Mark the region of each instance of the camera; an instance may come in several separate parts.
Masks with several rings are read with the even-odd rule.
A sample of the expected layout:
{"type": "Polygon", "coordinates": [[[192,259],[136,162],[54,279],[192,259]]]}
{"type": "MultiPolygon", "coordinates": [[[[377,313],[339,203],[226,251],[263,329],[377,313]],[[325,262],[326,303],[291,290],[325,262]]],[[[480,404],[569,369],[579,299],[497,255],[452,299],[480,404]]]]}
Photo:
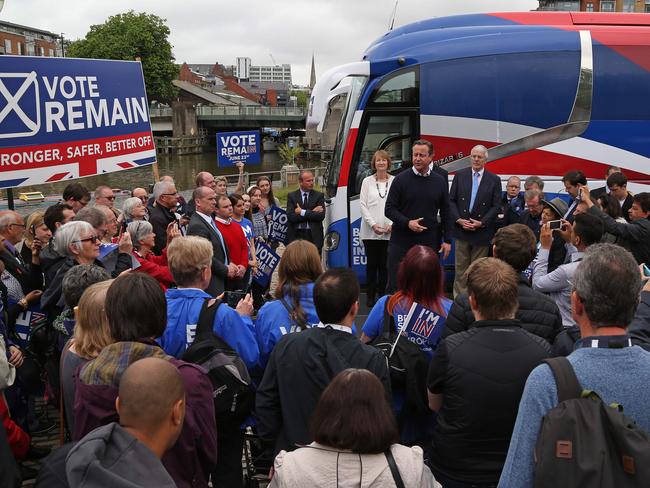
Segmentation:
{"type": "Polygon", "coordinates": [[[224,291],[224,297],[223,301],[230,307],[234,309],[236,308],[238,304],[241,299],[245,298],[246,292],[240,290],[236,291],[224,291]]]}
{"type": "Polygon", "coordinates": [[[550,230],[559,230],[562,228],[562,224],[561,220],[554,220],[549,222],[549,226],[550,230]]]}

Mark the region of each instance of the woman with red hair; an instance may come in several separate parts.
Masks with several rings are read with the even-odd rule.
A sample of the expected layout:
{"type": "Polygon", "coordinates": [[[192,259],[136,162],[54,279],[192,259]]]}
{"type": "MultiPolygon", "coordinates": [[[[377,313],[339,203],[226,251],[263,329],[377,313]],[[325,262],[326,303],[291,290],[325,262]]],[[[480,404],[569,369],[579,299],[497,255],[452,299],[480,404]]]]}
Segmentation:
{"type": "Polygon", "coordinates": [[[428,309],[439,316],[434,327],[429,330],[415,332],[409,329],[402,331],[409,339],[419,345],[423,352],[431,358],[441,336],[452,301],[444,297],[444,273],[436,252],[432,248],[421,245],[416,245],[409,250],[400,264],[397,277],[398,291],[392,296],[387,295],[379,299],[370,312],[362,330],[361,340],[367,343],[371,341],[381,333],[384,327],[384,317],[386,308],[395,333],[400,330],[413,304],[417,303],[428,309]],[[426,337],[422,334],[428,333],[426,337]]]}
{"type": "MultiPolygon", "coordinates": [[[[389,322],[388,326],[396,333],[401,331],[401,340],[410,340],[419,346],[426,362],[431,359],[442,335],[448,313],[452,304],[451,300],[444,297],[444,273],[436,253],[432,248],[417,244],[409,250],[400,264],[397,275],[398,291],[391,296],[387,295],[379,299],[371,311],[362,329],[361,340],[368,343],[383,332],[385,316],[389,322]],[[424,326],[413,326],[413,319],[405,326],[403,325],[414,302],[428,309],[431,313],[424,326]]],[[[401,427],[400,437],[402,444],[424,446],[430,442],[428,435],[434,425],[432,413],[425,414],[412,411],[409,407],[408,385],[393,383],[393,407],[401,427]]]]}

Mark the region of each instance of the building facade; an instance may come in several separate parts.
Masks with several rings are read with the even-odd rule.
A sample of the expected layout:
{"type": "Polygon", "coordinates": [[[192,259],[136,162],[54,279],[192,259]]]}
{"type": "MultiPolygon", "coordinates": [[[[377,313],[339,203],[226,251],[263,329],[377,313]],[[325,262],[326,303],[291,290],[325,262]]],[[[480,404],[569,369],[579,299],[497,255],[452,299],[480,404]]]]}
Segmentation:
{"type": "Polygon", "coordinates": [[[549,11],[572,11],[595,12],[625,12],[650,13],[650,0],[540,0],[538,10],[549,11]]]}
{"type": "Polygon", "coordinates": [[[267,66],[251,65],[251,58],[241,57],[237,57],[237,64],[231,67],[234,74],[238,79],[253,82],[279,82],[292,85],[291,65],[287,64],[267,66]]]}
{"type": "Polygon", "coordinates": [[[17,55],[58,57],[62,56],[61,43],[61,36],[55,33],[21,25],[0,21],[0,54],[7,55],[17,55]]]}

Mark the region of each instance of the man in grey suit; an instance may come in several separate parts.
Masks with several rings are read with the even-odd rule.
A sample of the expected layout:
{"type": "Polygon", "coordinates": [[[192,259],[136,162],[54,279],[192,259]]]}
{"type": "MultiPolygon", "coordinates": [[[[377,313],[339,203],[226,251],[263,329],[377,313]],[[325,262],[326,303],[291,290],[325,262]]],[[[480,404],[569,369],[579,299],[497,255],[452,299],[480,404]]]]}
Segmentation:
{"type": "Polygon", "coordinates": [[[498,176],[485,170],[485,166],[488,156],[488,149],[481,145],[476,145],[471,151],[470,156],[472,160],[471,167],[459,170],[454,177],[449,195],[451,216],[456,225],[454,226],[455,248],[455,267],[454,296],[467,291],[463,276],[470,264],[479,258],[487,256],[496,228],[495,222],[500,209],[501,191],[501,182],[498,176]]]}
{"type": "Polygon", "coordinates": [[[226,279],[235,277],[237,273],[237,266],[229,262],[227,248],[226,244],[214,221],[213,214],[216,208],[216,193],[210,187],[198,187],[193,191],[192,199],[195,204],[196,210],[191,217],[188,229],[188,235],[195,235],[208,239],[213,245],[212,276],[209,286],[205,291],[212,296],[218,296],[225,290],[226,279]]]}

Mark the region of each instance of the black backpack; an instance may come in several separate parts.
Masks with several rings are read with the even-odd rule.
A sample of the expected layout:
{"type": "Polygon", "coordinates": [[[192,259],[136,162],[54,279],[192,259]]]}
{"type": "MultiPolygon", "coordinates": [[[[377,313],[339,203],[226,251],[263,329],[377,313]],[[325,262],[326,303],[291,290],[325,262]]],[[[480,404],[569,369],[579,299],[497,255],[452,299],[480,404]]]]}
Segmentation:
{"type": "Polygon", "coordinates": [[[183,355],[182,360],[202,366],[207,372],[213,387],[214,406],[217,425],[224,424],[241,423],[252,411],[255,400],[255,393],[247,367],[237,353],[221,338],[213,332],[213,326],[216,313],[221,301],[217,299],[213,305],[209,306],[210,299],[206,299],[202,306],[197,323],[196,334],[194,341],[183,355]]]}
{"type": "Polygon", "coordinates": [[[401,413],[401,417],[426,414],[430,413],[428,406],[426,381],[429,359],[416,343],[412,342],[406,337],[399,335],[395,332],[394,318],[388,312],[388,298],[384,309],[383,332],[369,344],[381,351],[387,357],[392,389],[396,388],[405,391],[405,402],[401,413]]]}
{"type": "Polygon", "coordinates": [[[559,404],[544,415],[535,450],[535,468],[534,487],[539,488],[567,486],[576,487],[650,487],[650,440],[647,433],[637,426],[634,420],[624,415],[622,406],[615,404],[607,406],[595,392],[582,389],[569,361],[563,357],[544,360],[553,372],[557,386],[559,404]]]}

